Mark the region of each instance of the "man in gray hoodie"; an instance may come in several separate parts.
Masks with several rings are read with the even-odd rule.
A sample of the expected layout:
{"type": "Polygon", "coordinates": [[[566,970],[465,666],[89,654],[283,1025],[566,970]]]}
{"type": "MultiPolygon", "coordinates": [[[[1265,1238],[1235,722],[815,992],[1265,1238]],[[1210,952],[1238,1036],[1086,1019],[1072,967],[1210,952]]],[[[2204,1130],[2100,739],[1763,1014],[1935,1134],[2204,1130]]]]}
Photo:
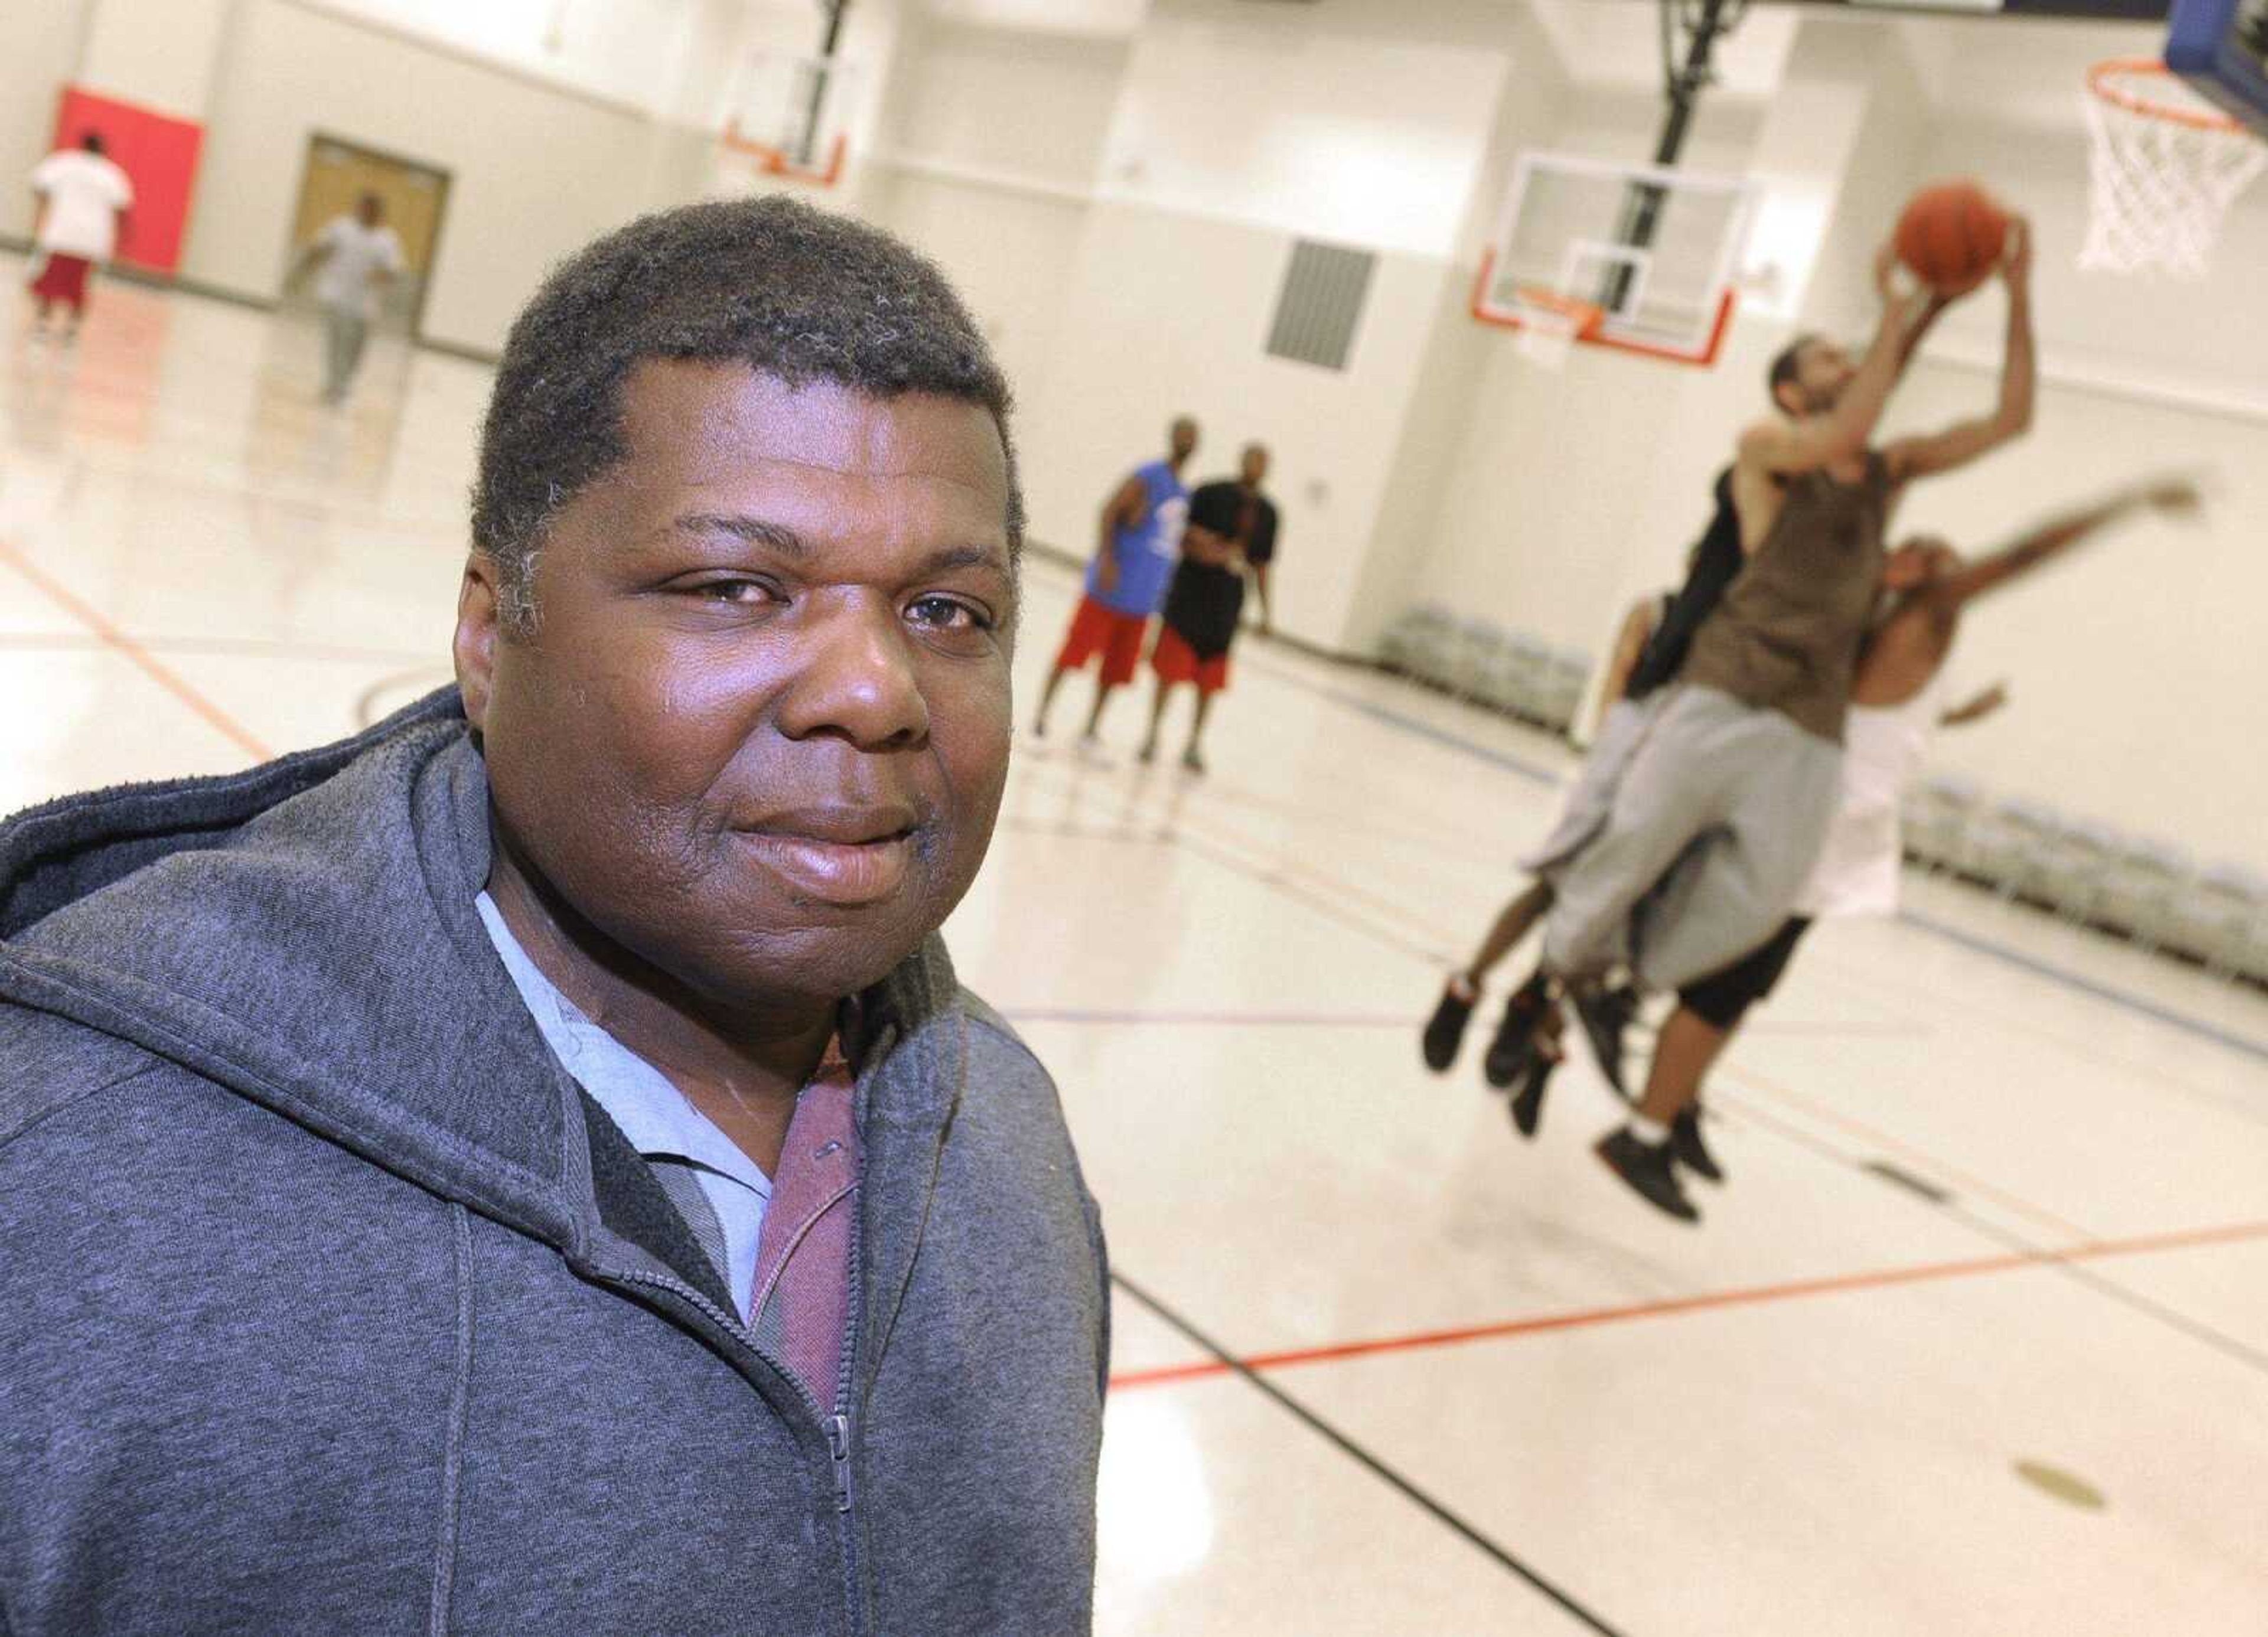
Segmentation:
{"type": "Polygon", "coordinates": [[[0,825],[0,1633],[726,1633],[1061,1637],[1089,1629],[1108,1311],[1104,1245],[1050,1081],[1004,1023],[957,984],[936,933],[984,856],[1006,774],[1021,516],[1003,380],[969,317],[936,270],[875,231],[776,200],[701,205],[641,220],[564,263],[514,325],[485,426],[454,648],[459,683],[352,740],[226,776],[71,796],[0,825]]]}

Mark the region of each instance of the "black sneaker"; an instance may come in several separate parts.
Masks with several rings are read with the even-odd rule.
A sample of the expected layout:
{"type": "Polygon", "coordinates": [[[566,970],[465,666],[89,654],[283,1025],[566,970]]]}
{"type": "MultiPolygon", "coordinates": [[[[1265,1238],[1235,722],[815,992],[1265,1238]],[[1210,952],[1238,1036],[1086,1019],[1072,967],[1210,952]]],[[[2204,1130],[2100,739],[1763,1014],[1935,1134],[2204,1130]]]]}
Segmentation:
{"type": "Polygon", "coordinates": [[[1435,1073],[1445,1072],[1454,1062],[1473,1012],[1475,999],[1461,998],[1453,985],[1445,988],[1442,997],[1422,1033],[1422,1054],[1426,1066],[1435,1073]]]}
{"type": "Polygon", "coordinates": [[[1520,1090],[1510,1101],[1509,1111],[1513,1124],[1522,1137],[1532,1139],[1539,1127],[1541,1112],[1549,1079],[1557,1066],[1558,1059],[1538,1053],[1530,1064],[1520,1090]]]}
{"type": "Polygon", "coordinates": [[[1509,1089],[1524,1074],[1536,1055],[1535,1035],[1549,998],[1538,978],[1520,988],[1508,999],[1500,1022],[1484,1058],[1484,1075],[1490,1085],[1498,1090],[1509,1089]]]}
{"type": "Polygon", "coordinates": [[[1626,1102],[1631,1100],[1625,1083],[1624,1039],[1639,1008],[1636,990],[1624,986],[1577,992],[1573,999],[1586,1038],[1602,1073],[1616,1093],[1626,1102]]]}
{"type": "Polygon", "coordinates": [[[1608,1134],[1595,1145],[1594,1153],[1624,1181],[1660,1211],[1687,1222],[1697,1223],[1701,1215],[1683,1192],[1675,1177],[1668,1142],[1658,1146],[1646,1143],[1624,1126],[1608,1134]]]}
{"type": "Polygon", "coordinates": [[[1673,1159],[1713,1184],[1722,1184],[1725,1172],[1705,1146],[1701,1134],[1698,1107],[1686,1108],[1675,1117],[1671,1124],[1668,1147],[1673,1159]]]}

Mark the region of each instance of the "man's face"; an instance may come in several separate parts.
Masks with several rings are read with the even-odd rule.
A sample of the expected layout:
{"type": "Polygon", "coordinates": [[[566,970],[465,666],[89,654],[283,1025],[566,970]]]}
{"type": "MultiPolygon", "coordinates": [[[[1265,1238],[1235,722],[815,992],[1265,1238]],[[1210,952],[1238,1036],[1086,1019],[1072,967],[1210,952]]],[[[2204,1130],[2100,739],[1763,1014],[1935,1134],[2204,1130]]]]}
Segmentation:
{"type": "Polygon", "coordinates": [[[561,510],[544,538],[534,583],[539,629],[526,640],[497,633],[490,566],[477,557],[469,569],[457,647],[468,716],[482,730],[496,811],[508,842],[558,897],[606,937],[715,1003],[836,1000],[879,980],[949,914],[983,863],[1002,793],[1011,743],[1010,665],[1016,595],[1005,532],[1007,473],[999,431],[982,406],[920,395],[882,402],[828,383],[795,390],[741,366],[647,362],[624,386],[626,459],[561,510]]]}
{"type": "Polygon", "coordinates": [[[357,217],[362,224],[373,229],[382,221],[384,214],[383,202],[377,195],[365,195],[357,203],[357,217]]]}
{"type": "Polygon", "coordinates": [[[1241,460],[1241,479],[1246,485],[1256,488],[1266,478],[1269,464],[1269,455],[1264,448],[1254,444],[1243,451],[1241,460]]]}
{"type": "Polygon", "coordinates": [[[1198,444],[1198,429],[1196,421],[1188,417],[1180,417],[1173,422],[1169,430],[1169,445],[1173,459],[1177,462],[1186,460],[1198,444]]]}
{"type": "Polygon", "coordinates": [[[1802,413],[1811,415],[1830,412],[1856,372],[1846,350],[1833,341],[1820,340],[1808,342],[1797,354],[1796,387],[1802,401],[1802,413]]]}

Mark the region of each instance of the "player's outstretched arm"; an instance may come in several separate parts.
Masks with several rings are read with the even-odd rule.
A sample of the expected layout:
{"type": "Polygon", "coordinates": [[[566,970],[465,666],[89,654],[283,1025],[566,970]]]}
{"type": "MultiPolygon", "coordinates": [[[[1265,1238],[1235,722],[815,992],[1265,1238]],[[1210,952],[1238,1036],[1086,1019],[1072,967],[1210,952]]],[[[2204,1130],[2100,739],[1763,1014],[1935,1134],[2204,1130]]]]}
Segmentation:
{"type": "Polygon", "coordinates": [[[1969,563],[1932,587],[1928,594],[1933,601],[1956,607],[2004,585],[2064,554],[2112,525],[2140,510],[2150,510],[2174,516],[2194,515],[2202,503],[2198,484],[2187,476],[2169,476],[2149,481],[2088,508],[2049,522],[2006,548],[1969,563]]]}
{"type": "Polygon", "coordinates": [[[1920,293],[1899,291],[1893,281],[1895,248],[1886,245],[1877,258],[1875,276],[1883,298],[1882,314],[1875,335],[1856,372],[1830,412],[1799,421],[1771,420],[1753,424],[1741,436],[1739,459],[1755,470],[1780,474],[1812,470],[1855,458],[1867,448],[1901,368],[1910,337],[1926,308],[1920,293]]]}
{"type": "Polygon", "coordinates": [[[1958,468],[2025,434],[2031,425],[2036,391],[2036,355],[2030,305],[2031,230],[2024,217],[2011,222],[2011,247],[2002,270],[2007,291],[2007,325],[1999,400],[1991,415],[1962,422],[1937,434],[1896,441],[1883,451],[1893,477],[1901,481],[1958,468]]]}

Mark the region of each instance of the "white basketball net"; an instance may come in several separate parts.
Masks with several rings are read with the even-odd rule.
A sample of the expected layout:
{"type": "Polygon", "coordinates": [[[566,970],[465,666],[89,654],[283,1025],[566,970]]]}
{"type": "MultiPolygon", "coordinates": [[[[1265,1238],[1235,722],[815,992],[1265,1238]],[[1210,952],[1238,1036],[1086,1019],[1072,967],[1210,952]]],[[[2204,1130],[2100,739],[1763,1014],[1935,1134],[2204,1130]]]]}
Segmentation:
{"type": "Polygon", "coordinates": [[[2084,100],[2091,137],[2089,224],[2080,261],[2083,268],[2124,274],[2162,272],[2187,279],[2205,276],[2226,213],[2268,160],[2268,145],[2225,116],[2172,76],[2144,66],[2106,65],[2094,76],[2084,100]]]}
{"type": "Polygon", "coordinates": [[[1580,327],[1578,316],[1550,306],[1515,300],[1513,305],[1521,325],[1516,336],[1517,352],[1525,360],[1555,371],[1564,369],[1571,356],[1580,327]]]}
{"type": "Polygon", "coordinates": [[[1587,324],[1598,318],[1597,310],[1541,289],[1523,286],[1515,290],[1508,298],[1508,307],[1520,322],[1516,349],[1523,359],[1553,371],[1564,371],[1587,324]]]}

